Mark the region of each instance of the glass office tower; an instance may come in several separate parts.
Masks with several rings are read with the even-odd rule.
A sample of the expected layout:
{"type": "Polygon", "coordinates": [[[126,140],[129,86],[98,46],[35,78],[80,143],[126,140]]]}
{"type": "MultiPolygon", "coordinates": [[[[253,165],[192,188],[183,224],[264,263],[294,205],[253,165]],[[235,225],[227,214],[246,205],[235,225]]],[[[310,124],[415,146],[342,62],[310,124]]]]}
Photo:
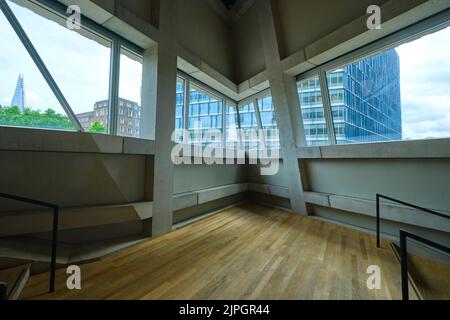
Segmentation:
{"type": "MultiPolygon", "coordinates": [[[[402,140],[402,120],[400,88],[400,69],[399,56],[395,50],[389,50],[377,55],[361,60],[338,69],[327,72],[327,77],[334,127],[338,144],[398,140],[402,140]]],[[[298,87],[308,145],[324,145],[329,144],[328,133],[322,101],[319,78],[317,76],[299,82],[298,87]]]]}

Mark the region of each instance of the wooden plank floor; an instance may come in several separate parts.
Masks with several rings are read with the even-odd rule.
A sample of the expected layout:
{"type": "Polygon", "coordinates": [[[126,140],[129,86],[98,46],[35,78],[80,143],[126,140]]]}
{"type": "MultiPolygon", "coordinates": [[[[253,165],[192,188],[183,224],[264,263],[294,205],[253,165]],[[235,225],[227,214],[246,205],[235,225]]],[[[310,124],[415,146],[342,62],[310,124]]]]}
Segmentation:
{"type": "Polygon", "coordinates": [[[409,272],[413,278],[416,285],[420,292],[420,293],[425,300],[450,300],[450,266],[429,260],[416,256],[410,256],[408,260],[409,272]]]}
{"type": "Polygon", "coordinates": [[[376,249],[374,237],[345,228],[310,218],[301,217],[276,209],[250,204],[227,210],[163,236],[111,255],[99,261],[81,266],[82,272],[82,290],[69,291],[65,286],[67,277],[64,270],[59,270],[57,276],[57,291],[53,294],[46,294],[48,273],[32,277],[22,297],[28,299],[400,299],[400,267],[388,243],[383,243],[384,249],[376,249]],[[378,265],[381,269],[381,290],[368,290],[366,283],[368,277],[366,270],[369,265],[378,265]]]}

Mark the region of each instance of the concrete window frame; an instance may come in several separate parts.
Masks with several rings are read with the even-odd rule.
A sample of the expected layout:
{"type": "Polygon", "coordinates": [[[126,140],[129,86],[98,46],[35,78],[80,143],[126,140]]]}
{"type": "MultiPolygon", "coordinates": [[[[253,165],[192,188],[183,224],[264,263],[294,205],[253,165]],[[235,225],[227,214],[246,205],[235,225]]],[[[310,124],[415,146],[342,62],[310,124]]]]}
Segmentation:
{"type": "MultiPolygon", "coordinates": [[[[442,30],[450,26],[450,9],[412,25],[385,37],[373,42],[358,49],[307,71],[296,76],[296,81],[299,82],[318,75],[319,78],[324,110],[330,145],[337,145],[334,123],[332,116],[332,112],[327,77],[327,72],[369,57],[386,50],[393,49],[403,44],[413,41],[422,37],[442,30]]],[[[378,143],[389,143],[389,141],[382,141],[378,143]]],[[[305,148],[311,148],[315,146],[308,146],[305,148]]],[[[371,144],[369,143],[359,143],[362,144],[371,144]]],[[[404,140],[398,142],[406,142],[404,140]]]]}
{"type": "MultiPolygon", "coordinates": [[[[128,50],[138,56],[143,57],[144,49],[136,45],[115,33],[102,26],[90,19],[82,15],[82,29],[98,35],[111,42],[110,70],[109,75],[109,91],[108,95],[109,103],[109,108],[108,131],[109,135],[118,135],[119,93],[120,67],[120,62],[121,48],[128,50]]],[[[5,0],[0,0],[0,8],[16,34],[45,80],[77,131],[81,132],[85,131],[76,115],[49,70],[22,27],[19,21],[5,0]]],[[[67,6],[59,2],[46,0],[31,0],[30,5],[39,7],[39,9],[43,9],[45,13],[45,18],[52,19],[59,19],[66,16],[67,6]]]]}

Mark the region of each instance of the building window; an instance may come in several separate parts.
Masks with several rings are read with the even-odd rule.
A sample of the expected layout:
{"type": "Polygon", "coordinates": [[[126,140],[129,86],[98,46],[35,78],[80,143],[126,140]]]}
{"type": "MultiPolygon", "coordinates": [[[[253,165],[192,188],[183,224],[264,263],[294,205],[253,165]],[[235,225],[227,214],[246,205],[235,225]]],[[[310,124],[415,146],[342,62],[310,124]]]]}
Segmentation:
{"type": "Polygon", "coordinates": [[[236,149],[241,148],[241,137],[239,131],[239,124],[237,106],[229,103],[227,103],[226,110],[226,148],[232,149],[236,149]]]}
{"type": "MultiPolygon", "coordinates": [[[[141,123],[140,115],[141,111],[142,95],[142,75],[143,69],[142,64],[143,62],[142,57],[122,47],[121,53],[120,70],[119,94],[121,102],[119,104],[127,107],[127,115],[131,118],[135,115],[136,121],[129,120],[128,124],[135,127],[130,128],[131,132],[127,132],[128,135],[132,134],[141,123]]],[[[123,107],[120,110],[119,114],[123,116],[124,112],[123,107]]],[[[150,138],[148,137],[136,136],[140,138],[150,138]]],[[[118,133],[121,135],[122,131],[118,133]]]]}
{"type": "Polygon", "coordinates": [[[188,119],[188,129],[190,133],[190,142],[193,144],[199,144],[205,146],[222,146],[222,136],[223,132],[222,117],[223,108],[221,99],[213,95],[196,85],[192,84],[190,88],[190,95],[188,119]]]}
{"type": "Polygon", "coordinates": [[[450,64],[441,62],[450,60],[450,52],[447,47],[450,42],[450,27],[392,49],[380,52],[342,67],[337,71],[332,70],[327,73],[337,144],[422,139],[450,137],[450,97],[448,91],[450,75],[450,64]],[[332,75],[337,73],[341,74],[340,83],[334,84],[332,90],[332,75]]]}
{"type": "MultiPolygon", "coordinates": [[[[316,146],[329,144],[328,131],[326,124],[319,77],[318,75],[299,81],[297,85],[300,102],[301,110],[305,132],[306,141],[308,146],[316,146]]],[[[333,75],[334,82],[340,77],[333,75]]]]}
{"type": "MultiPolygon", "coordinates": [[[[111,41],[98,35],[85,28],[79,31],[66,28],[65,19],[55,14],[48,13],[51,20],[44,17],[27,8],[22,7],[8,1],[8,3],[16,17],[64,95],[72,110],[76,115],[86,131],[92,130],[82,120],[86,113],[94,111],[92,107],[97,101],[101,101],[107,98],[109,90],[110,54],[111,41]],[[64,56],[68,59],[60,59],[64,56]],[[70,58],[70,64],[66,63],[70,58]]],[[[42,91],[27,90],[27,83],[33,83],[37,81],[35,73],[31,71],[28,64],[21,64],[22,72],[25,76],[25,95],[33,105],[29,107],[35,110],[42,108],[33,101],[39,97],[42,103],[50,98],[44,96],[42,91]]],[[[107,128],[100,128],[96,127],[95,133],[107,133],[107,128]]],[[[58,113],[64,112],[59,107],[58,113]]]]}
{"type": "Polygon", "coordinates": [[[177,78],[176,89],[176,103],[175,126],[175,133],[176,131],[175,142],[179,143],[183,141],[182,132],[182,130],[184,126],[183,121],[184,123],[184,108],[185,98],[184,94],[185,88],[185,80],[179,77],[177,78]]]}
{"type": "Polygon", "coordinates": [[[272,98],[270,95],[265,97],[257,99],[260,117],[261,117],[262,133],[264,136],[264,141],[266,149],[280,149],[280,144],[277,124],[276,120],[274,107],[272,102],[272,98]]]}
{"type": "Polygon", "coordinates": [[[257,149],[259,144],[258,133],[259,135],[259,128],[254,102],[250,102],[243,105],[239,106],[239,116],[241,129],[242,141],[243,146],[246,151],[250,150],[257,149]]]}
{"type": "MultiPolygon", "coordinates": [[[[30,56],[35,54],[23,46],[18,39],[16,32],[0,12],[0,33],[5,47],[0,53],[0,63],[3,77],[0,81],[0,97],[12,96],[11,101],[0,100],[0,125],[28,126],[39,128],[49,128],[63,130],[82,130],[97,133],[108,133],[109,98],[110,77],[118,74],[119,70],[110,70],[111,47],[114,40],[122,45],[122,55],[135,60],[143,50],[92,21],[83,24],[81,30],[70,30],[66,28],[65,7],[56,7],[47,10],[44,4],[37,4],[30,2],[25,8],[9,1],[5,1],[17,19],[60,90],[46,86],[47,78],[42,77],[30,56]],[[54,95],[60,97],[59,101],[68,101],[62,107],[54,95]],[[20,61],[14,63],[14,55],[21,57],[20,61]],[[11,79],[18,79],[14,87],[10,89],[13,85],[11,79]],[[17,111],[17,116],[11,117],[13,111],[17,111]],[[16,72],[12,66],[18,67],[16,72]],[[68,59],[59,59],[64,56],[68,59]],[[5,84],[7,80],[12,83],[5,84]],[[18,104],[15,109],[13,104],[18,104]]],[[[139,91],[141,86],[132,83],[130,74],[136,70],[127,62],[122,61],[121,78],[139,91]]],[[[129,91],[126,84],[120,93],[126,95],[129,91]]],[[[131,96],[139,96],[135,101],[140,103],[140,94],[131,96]]],[[[140,109],[134,113],[139,117],[140,109]]]]}

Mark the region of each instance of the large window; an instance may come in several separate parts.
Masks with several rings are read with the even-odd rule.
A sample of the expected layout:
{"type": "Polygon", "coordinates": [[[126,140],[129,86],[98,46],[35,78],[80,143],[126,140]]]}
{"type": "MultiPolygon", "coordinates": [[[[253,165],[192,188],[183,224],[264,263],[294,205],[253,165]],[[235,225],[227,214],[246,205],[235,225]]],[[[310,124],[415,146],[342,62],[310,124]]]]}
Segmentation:
{"type": "MultiPolygon", "coordinates": [[[[54,14],[54,20],[47,19],[29,10],[12,3],[8,2],[18,20],[63,93],[73,111],[77,116],[86,131],[98,133],[108,133],[108,117],[109,111],[108,107],[109,79],[110,70],[109,63],[111,42],[104,38],[84,28],[83,35],[67,28],[65,24],[66,20],[54,14]]],[[[24,83],[25,95],[31,95],[26,91],[28,78],[34,77],[26,70],[21,71],[26,79],[24,83]]]]}
{"type": "Polygon", "coordinates": [[[243,146],[246,151],[250,150],[257,149],[260,144],[258,137],[258,133],[259,127],[255,107],[255,105],[252,101],[243,105],[239,106],[239,112],[241,133],[243,146]]]}
{"type": "Polygon", "coordinates": [[[66,25],[66,12],[59,6],[48,8],[31,2],[24,8],[10,1],[5,1],[28,37],[30,43],[21,43],[17,34],[18,28],[13,29],[2,13],[0,13],[0,29],[3,46],[0,55],[2,74],[0,89],[1,96],[0,125],[6,125],[65,130],[81,130],[89,132],[135,137],[142,137],[140,128],[142,72],[142,50],[124,39],[83,17],[81,28],[69,29],[66,25]],[[121,68],[111,68],[111,59],[120,59],[121,68]],[[42,59],[43,67],[39,70],[31,57],[35,60],[42,59]],[[119,98],[113,106],[109,101],[112,93],[119,98]],[[122,49],[113,58],[111,54],[113,46],[122,49]],[[118,117],[111,120],[112,108],[118,117]],[[116,125],[117,131],[112,132],[112,122],[116,125]],[[46,11],[44,15],[35,13],[35,9],[41,12],[46,11]],[[115,78],[120,79],[116,85],[112,85],[115,78]],[[31,43],[37,53],[29,49],[31,43]],[[58,88],[49,85],[54,81],[58,88]]]}
{"type": "Polygon", "coordinates": [[[222,146],[223,124],[223,103],[221,99],[207,92],[203,89],[195,85],[191,85],[190,90],[189,112],[188,123],[192,143],[205,146],[222,146]]]}
{"type": "Polygon", "coordinates": [[[241,148],[241,137],[239,131],[239,126],[238,113],[237,106],[233,104],[227,103],[226,110],[226,148],[234,149],[241,148]]]}
{"type": "Polygon", "coordinates": [[[345,144],[450,137],[450,54],[450,27],[431,33],[409,42],[377,52],[358,60],[351,60],[346,64],[329,64],[317,69],[317,75],[307,79],[301,78],[298,84],[300,100],[308,145],[320,145],[330,143],[345,144]],[[328,99],[322,99],[324,94],[321,90],[319,74],[326,77],[328,99]],[[333,127],[335,141],[328,141],[328,130],[333,127]],[[327,109],[332,118],[327,121],[325,115],[327,109]]]}
{"type": "Polygon", "coordinates": [[[122,47],[120,59],[120,72],[119,91],[118,126],[118,135],[123,136],[141,138],[147,138],[141,136],[141,105],[142,83],[142,57],[122,47]]]}
{"type": "Polygon", "coordinates": [[[329,93],[337,144],[379,141],[402,140],[402,122],[400,94],[400,73],[399,56],[395,50],[390,50],[328,72],[327,73],[329,93]],[[333,82],[334,78],[338,81],[333,82]]]}
{"type": "Polygon", "coordinates": [[[278,129],[276,121],[275,112],[271,96],[267,96],[262,98],[257,99],[257,102],[261,119],[262,134],[264,135],[264,141],[266,149],[279,149],[280,147],[278,129]]]}
{"type": "Polygon", "coordinates": [[[280,144],[277,124],[276,121],[275,111],[269,89],[262,92],[252,97],[242,101],[239,106],[239,115],[243,146],[246,151],[260,149],[258,150],[269,149],[280,149],[280,144]]]}
{"type": "Polygon", "coordinates": [[[177,78],[176,89],[176,106],[175,125],[176,135],[175,142],[179,143],[183,141],[183,133],[182,131],[184,127],[184,112],[185,94],[184,96],[185,88],[185,80],[181,78],[177,78]]]}
{"type": "Polygon", "coordinates": [[[179,143],[183,142],[187,144],[199,145],[203,147],[235,148],[240,147],[240,136],[238,130],[239,126],[238,113],[235,102],[222,94],[179,71],[176,89],[175,138],[175,142],[179,143]],[[189,95],[185,95],[189,90],[189,95]],[[182,135],[187,133],[187,137],[182,135]]]}
{"type": "MultiPolygon", "coordinates": [[[[68,117],[32,60],[4,15],[0,11],[0,38],[2,43],[2,47],[0,51],[0,67],[1,71],[0,84],[0,125],[5,126],[12,126],[64,130],[76,130],[68,117]]],[[[29,13],[22,9],[24,14],[29,15],[29,13]]]]}
{"type": "Polygon", "coordinates": [[[308,146],[327,145],[329,142],[327,124],[326,126],[325,113],[322,98],[320,83],[318,75],[317,75],[298,82],[298,89],[301,108],[304,125],[305,135],[308,146]]]}

